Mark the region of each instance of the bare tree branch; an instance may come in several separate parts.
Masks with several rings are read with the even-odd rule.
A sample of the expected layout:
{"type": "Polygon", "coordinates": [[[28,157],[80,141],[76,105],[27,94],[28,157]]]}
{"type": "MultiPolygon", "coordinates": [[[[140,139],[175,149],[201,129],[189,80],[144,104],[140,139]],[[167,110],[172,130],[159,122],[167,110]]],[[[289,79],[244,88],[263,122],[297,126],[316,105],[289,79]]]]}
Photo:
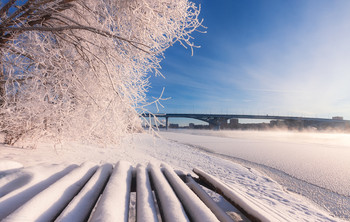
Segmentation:
{"type": "Polygon", "coordinates": [[[74,30],[76,29],[81,30],[85,30],[107,37],[114,38],[127,42],[132,45],[136,48],[144,52],[149,53],[149,52],[135,45],[141,45],[148,48],[150,47],[142,43],[136,42],[133,41],[102,30],[99,30],[93,27],[84,26],[80,25],[71,25],[71,26],[51,27],[36,26],[26,27],[0,27],[0,30],[7,31],[13,31],[18,32],[31,31],[52,32],[58,32],[68,30],[74,30]]]}
{"type": "Polygon", "coordinates": [[[8,3],[3,6],[0,10],[0,16],[1,18],[5,16],[3,15],[8,12],[9,9],[13,6],[16,1],[17,0],[10,0],[8,3]]]}

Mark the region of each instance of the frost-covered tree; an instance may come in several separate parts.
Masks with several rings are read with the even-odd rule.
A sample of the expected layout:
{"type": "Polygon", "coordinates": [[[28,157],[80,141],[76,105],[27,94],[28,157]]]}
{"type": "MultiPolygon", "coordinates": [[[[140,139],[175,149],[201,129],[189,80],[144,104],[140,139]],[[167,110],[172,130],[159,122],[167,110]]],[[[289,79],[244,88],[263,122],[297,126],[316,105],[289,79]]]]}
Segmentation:
{"type": "Polygon", "coordinates": [[[116,143],[126,134],[140,129],[139,112],[143,111],[146,104],[146,93],[149,86],[148,77],[151,72],[158,74],[163,51],[176,42],[193,47],[190,34],[201,25],[198,19],[199,9],[195,4],[186,0],[26,0],[10,0],[1,4],[0,37],[0,103],[1,131],[7,134],[7,142],[11,144],[21,138],[35,140],[41,137],[49,137],[59,141],[63,139],[90,141],[108,143],[116,143]]]}

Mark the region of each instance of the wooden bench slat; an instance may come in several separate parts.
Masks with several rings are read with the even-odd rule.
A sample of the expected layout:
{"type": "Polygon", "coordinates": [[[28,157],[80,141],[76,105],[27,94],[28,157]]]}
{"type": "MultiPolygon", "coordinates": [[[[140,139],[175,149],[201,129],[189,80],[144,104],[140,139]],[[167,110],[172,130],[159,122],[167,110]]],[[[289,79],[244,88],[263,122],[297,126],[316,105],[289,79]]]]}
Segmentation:
{"type": "Polygon", "coordinates": [[[217,222],[218,220],[214,214],[210,210],[198,197],[179,177],[173,170],[170,166],[163,164],[162,165],[164,173],[170,184],[186,210],[191,220],[197,222],[217,222]]]}
{"type": "Polygon", "coordinates": [[[273,211],[267,215],[268,209],[263,209],[257,204],[253,201],[248,201],[247,197],[243,199],[238,195],[239,191],[234,191],[233,188],[229,187],[225,184],[220,181],[216,178],[210,175],[199,169],[195,168],[194,167],[193,172],[198,175],[200,179],[211,186],[215,188],[215,192],[221,195],[229,202],[245,215],[249,219],[254,222],[267,221],[284,221],[285,219],[280,217],[277,215],[273,215],[273,211]],[[262,210],[265,213],[261,213],[262,210]]]}
{"type": "Polygon", "coordinates": [[[9,179],[3,181],[3,195],[0,199],[0,218],[3,206],[7,209],[6,204],[10,204],[13,209],[6,211],[2,221],[83,221],[114,221],[127,222],[130,218],[140,222],[158,222],[161,215],[161,221],[172,222],[194,221],[199,222],[219,221],[229,222],[233,221],[207,193],[198,184],[204,185],[224,197],[234,206],[253,221],[265,221],[271,219],[281,219],[278,213],[265,206],[259,206],[254,199],[248,197],[243,193],[226,185],[215,178],[198,169],[192,170],[198,175],[199,179],[186,175],[181,172],[176,172],[169,166],[164,164],[160,166],[151,164],[147,167],[139,165],[134,169],[129,162],[119,161],[114,167],[110,164],[105,164],[99,167],[86,162],[76,169],[71,166],[60,172],[53,174],[49,171],[42,174],[38,171],[33,171],[46,180],[38,182],[38,179],[17,185],[16,189],[9,189],[10,184],[22,175],[14,175],[9,179]],[[264,210],[274,213],[268,216],[264,210]],[[23,202],[17,198],[25,197],[23,202]],[[129,214],[129,205],[133,209],[129,214]],[[133,199],[130,204],[131,191],[133,199]],[[133,208],[135,202],[137,210],[133,208]],[[136,196],[136,202],[133,201],[136,196]]]}
{"type": "MultiPolygon", "coordinates": [[[[51,173],[46,175],[42,177],[42,181],[31,181],[21,187],[17,189],[13,190],[0,198],[0,221],[1,221],[36,195],[50,186],[66,175],[74,169],[78,167],[77,165],[70,165],[64,168],[63,167],[56,170],[51,171],[51,173]]],[[[6,185],[11,185],[12,181],[11,179],[6,185]]],[[[17,178],[17,175],[12,175],[16,178],[17,178]]],[[[22,175],[22,171],[18,174],[22,175]]],[[[16,174],[18,172],[13,172],[16,174]]]]}
{"type": "Polygon", "coordinates": [[[225,211],[223,211],[211,197],[200,187],[200,185],[195,182],[192,177],[188,175],[186,178],[186,183],[189,187],[206,205],[216,216],[221,222],[233,222],[232,218],[227,215],[225,211]]]}
{"type": "Polygon", "coordinates": [[[136,190],[137,199],[136,206],[137,209],[136,214],[137,222],[158,222],[156,207],[154,202],[152,190],[151,186],[148,172],[146,168],[140,165],[137,166],[136,175],[136,190]]]}
{"type": "Polygon", "coordinates": [[[119,161],[116,165],[102,195],[100,200],[97,204],[96,208],[91,218],[91,221],[100,221],[102,222],[109,221],[128,222],[129,211],[130,193],[131,187],[132,173],[133,167],[127,162],[123,161],[119,161]]]}
{"type": "Polygon", "coordinates": [[[108,180],[113,169],[112,164],[105,164],[100,166],[96,172],[93,176],[79,193],[69,204],[56,220],[62,222],[80,222],[87,221],[96,203],[108,180]]]}
{"type": "Polygon", "coordinates": [[[35,196],[27,202],[14,212],[4,219],[3,221],[53,221],[69,203],[91,177],[95,172],[98,166],[93,166],[88,163],[86,163],[73,170],[68,174],[35,196]]]}
{"type": "Polygon", "coordinates": [[[163,221],[168,222],[177,222],[190,221],[187,216],[184,209],[176,195],[161,171],[159,165],[158,167],[150,163],[149,168],[151,178],[155,191],[158,203],[163,221]]]}

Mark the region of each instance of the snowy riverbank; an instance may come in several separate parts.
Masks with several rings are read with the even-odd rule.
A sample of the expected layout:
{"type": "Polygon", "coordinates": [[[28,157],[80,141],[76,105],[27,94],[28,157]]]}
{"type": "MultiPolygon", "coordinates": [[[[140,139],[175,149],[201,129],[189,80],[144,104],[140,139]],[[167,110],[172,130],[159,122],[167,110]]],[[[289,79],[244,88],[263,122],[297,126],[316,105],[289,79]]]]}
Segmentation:
{"type": "MultiPolygon", "coordinates": [[[[254,198],[258,204],[279,214],[288,221],[340,221],[340,219],[334,218],[304,197],[295,194],[286,190],[279,184],[273,180],[253,169],[244,167],[241,165],[212,154],[193,147],[162,139],[153,138],[146,134],[138,134],[125,140],[118,148],[107,147],[103,148],[78,144],[67,144],[55,149],[51,146],[47,144],[40,144],[37,149],[30,150],[13,147],[1,146],[0,149],[1,160],[6,160],[8,164],[4,164],[0,170],[6,170],[12,166],[17,169],[20,165],[27,166],[66,164],[80,164],[86,161],[91,161],[97,163],[103,163],[108,162],[113,164],[120,160],[126,160],[130,162],[134,165],[138,163],[146,164],[150,162],[158,164],[165,161],[175,169],[182,170],[189,173],[195,167],[199,168],[216,177],[228,184],[247,198],[254,198]]],[[[1,197],[0,203],[5,198],[1,197]]],[[[3,183],[5,178],[0,179],[3,183]]]]}

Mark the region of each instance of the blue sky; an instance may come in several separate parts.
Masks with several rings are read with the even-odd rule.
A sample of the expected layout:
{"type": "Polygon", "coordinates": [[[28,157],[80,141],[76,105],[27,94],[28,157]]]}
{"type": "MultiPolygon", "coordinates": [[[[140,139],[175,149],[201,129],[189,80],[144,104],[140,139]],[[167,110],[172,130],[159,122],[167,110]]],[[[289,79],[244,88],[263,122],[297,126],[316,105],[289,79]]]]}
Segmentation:
{"type": "MultiPolygon", "coordinates": [[[[209,0],[198,0],[194,2],[201,4],[201,16],[204,20],[203,25],[207,27],[206,34],[194,33],[194,42],[202,47],[194,50],[194,56],[187,50],[178,44],[166,51],[161,71],[165,78],[155,77],[150,78],[152,88],[149,92],[149,97],[158,96],[165,86],[164,97],[172,98],[161,103],[165,106],[158,112],[165,113],[215,113],[289,115],[317,117],[324,117],[341,116],[350,120],[350,1],[330,0],[221,0],[217,1],[209,0]]],[[[150,111],[156,112],[155,107],[150,107],[150,111]]]]}

